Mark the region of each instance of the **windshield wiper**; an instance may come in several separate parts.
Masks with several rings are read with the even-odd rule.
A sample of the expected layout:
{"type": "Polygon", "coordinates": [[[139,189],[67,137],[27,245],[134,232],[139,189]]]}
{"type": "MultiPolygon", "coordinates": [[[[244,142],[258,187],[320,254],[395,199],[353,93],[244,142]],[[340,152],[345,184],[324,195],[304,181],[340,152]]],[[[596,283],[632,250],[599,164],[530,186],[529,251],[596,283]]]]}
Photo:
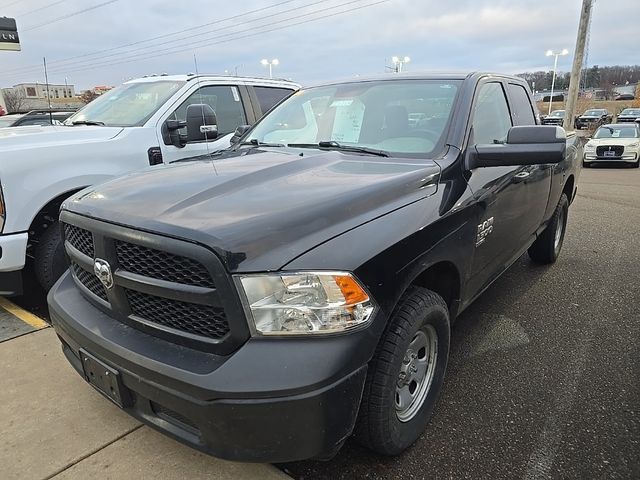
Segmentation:
{"type": "Polygon", "coordinates": [[[351,145],[347,145],[334,141],[321,141],[317,144],[309,143],[298,143],[288,144],[289,147],[308,148],[314,148],[334,150],[347,152],[362,153],[385,157],[390,157],[389,153],[383,150],[375,149],[363,146],[351,145]]]}
{"type": "Polygon", "coordinates": [[[74,126],[77,125],[102,126],[106,125],[105,124],[104,122],[87,120],[84,120],[80,121],[74,121],[70,123],[74,126]]]}
{"type": "Polygon", "coordinates": [[[262,142],[256,139],[252,139],[249,141],[240,143],[240,146],[244,146],[249,145],[263,147],[284,147],[285,145],[280,143],[276,143],[262,142]]]}

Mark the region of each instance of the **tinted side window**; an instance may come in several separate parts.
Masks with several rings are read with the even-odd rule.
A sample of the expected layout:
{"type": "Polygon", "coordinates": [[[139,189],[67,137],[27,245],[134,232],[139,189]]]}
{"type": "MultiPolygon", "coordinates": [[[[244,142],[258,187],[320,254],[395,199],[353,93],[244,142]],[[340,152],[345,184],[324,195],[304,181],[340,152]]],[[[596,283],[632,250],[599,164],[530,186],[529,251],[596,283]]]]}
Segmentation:
{"type": "Polygon", "coordinates": [[[277,103],[284,98],[290,95],[293,91],[289,89],[269,87],[263,87],[257,86],[252,88],[254,88],[261,110],[262,114],[266,113],[269,110],[277,103]]]}
{"type": "Polygon", "coordinates": [[[500,142],[505,141],[509,129],[512,125],[508,107],[504,92],[501,83],[487,83],[481,86],[477,94],[476,103],[474,107],[472,127],[473,127],[473,142],[476,144],[491,144],[495,141],[500,142]]]}
{"type": "MultiPolygon", "coordinates": [[[[247,124],[244,108],[237,87],[233,86],[205,86],[196,91],[187,100],[186,99],[174,113],[172,118],[183,121],[186,119],[186,110],[189,105],[202,103],[210,105],[216,113],[218,125],[218,132],[219,136],[234,132],[237,126],[247,124]]],[[[186,133],[186,128],[181,133],[186,133]]]]}
{"type": "Polygon", "coordinates": [[[536,123],[530,100],[526,91],[522,85],[512,84],[508,84],[508,88],[511,101],[513,122],[514,125],[535,125],[536,123]]]}

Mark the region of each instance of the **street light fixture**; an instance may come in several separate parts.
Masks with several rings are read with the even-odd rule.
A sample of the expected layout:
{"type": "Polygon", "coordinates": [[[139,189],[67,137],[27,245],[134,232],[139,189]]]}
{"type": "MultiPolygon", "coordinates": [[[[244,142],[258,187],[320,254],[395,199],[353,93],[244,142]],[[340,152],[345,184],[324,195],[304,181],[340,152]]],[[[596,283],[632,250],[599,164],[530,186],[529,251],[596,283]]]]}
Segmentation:
{"type": "Polygon", "coordinates": [[[260,63],[264,66],[268,66],[269,68],[269,78],[272,78],[272,67],[275,66],[279,65],[279,61],[277,58],[275,59],[270,60],[266,59],[262,59],[260,63]]]}
{"type": "Polygon", "coordinates": [[[411,61],[410,57],[406,56],[401,57],[397,56],[393,56],[392,59],[393,64],[394,62],[396,74],[402,71],[403,65],[410,62],[411,61]]]}
{"type": "Polygon", "coordinates": [[[554,89],[555,83],[556,73],[557,67],[558,57],[566,55],[570,52],[566,49],[561,50],[563,51],[556,52],[552,50],[547,50],[545,56],[555,56],[553,72],[552,79],[551,93],[550,97],[548,114],[550,115],[552,106],[554,89]]]}

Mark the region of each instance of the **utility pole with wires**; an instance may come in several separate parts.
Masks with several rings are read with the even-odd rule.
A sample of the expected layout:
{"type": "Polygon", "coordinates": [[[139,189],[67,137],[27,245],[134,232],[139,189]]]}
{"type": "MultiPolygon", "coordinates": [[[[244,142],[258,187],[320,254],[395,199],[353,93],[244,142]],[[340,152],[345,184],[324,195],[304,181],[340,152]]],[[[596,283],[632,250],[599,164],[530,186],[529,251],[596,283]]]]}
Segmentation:
{"type": "Polygon", "coordinates": [[[586,43],[589,27],[591,14],[594,0],[583,0],[579,24],[573,63],[570,79],[569,89],[563,126],[567,130],[574,130],[574,114],[576,107],[580,85],[580,80],[585,52],[586,43]]]}

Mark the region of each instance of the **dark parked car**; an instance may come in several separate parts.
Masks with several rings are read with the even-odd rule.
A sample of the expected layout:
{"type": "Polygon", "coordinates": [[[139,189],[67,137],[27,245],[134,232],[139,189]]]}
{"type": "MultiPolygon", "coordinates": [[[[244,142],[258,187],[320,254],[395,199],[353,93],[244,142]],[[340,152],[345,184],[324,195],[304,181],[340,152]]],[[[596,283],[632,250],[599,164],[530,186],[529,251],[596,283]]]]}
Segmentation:
{"type": "Polygon", "coordinates": [[[577,129],[588,128],[595,128],[606,123],[610,123],[612,120],[612,116],[607,109],[591,109],[587,110],[575,120],[575,125],[577,129]]]}
{"type": "MultiPolygon", "coordinates": [[[[70,267],[48,294],[51,318],[67,359],[87,382],[134,417],[198,449],[226,459],[268,462],[332,457],[350,435],[376,452],[389,455],[401,453],[421,435],[431,416],[444,379],[450,345],[450,329],[457,316],[527,250],[534,262],[551,265],[559,256],[582,157],[580,139],[559,127],[536,125],[536,109],[525,81],[517,77],[487,74],[425,76],[399,74],[299,90],[243,133],[231,149],[130,175],[82,191],[63,203],[60,218],[70,267]]],[[[188,113],[187,130],[199,132],[203,121],[188,113]]]]}
{"type": "Polygon", "coordinates": [[[555,125],[562,126],[563,124],[565,114],[565,110],[554,110],[547,116],[541,118],[541,123],[544,125],[555,125]]]}
{"type": "Polygon", "coordinates": [[[618,115],[616,119],[617,123],[625,123],[630,122],[632,123],[640,119],[640,108],[626,108],[618,115]]]}
{"type": "Polygon", "coordinates": [[[10,127],[34,125],[40,125],[44,126],[49,125],[59,125],[75,112],[73,111],[58,111],[38,110],[34,110],[24,114],[12,114],[3,116],[0,120],[0,128],[5,127],[10,127]]]}

